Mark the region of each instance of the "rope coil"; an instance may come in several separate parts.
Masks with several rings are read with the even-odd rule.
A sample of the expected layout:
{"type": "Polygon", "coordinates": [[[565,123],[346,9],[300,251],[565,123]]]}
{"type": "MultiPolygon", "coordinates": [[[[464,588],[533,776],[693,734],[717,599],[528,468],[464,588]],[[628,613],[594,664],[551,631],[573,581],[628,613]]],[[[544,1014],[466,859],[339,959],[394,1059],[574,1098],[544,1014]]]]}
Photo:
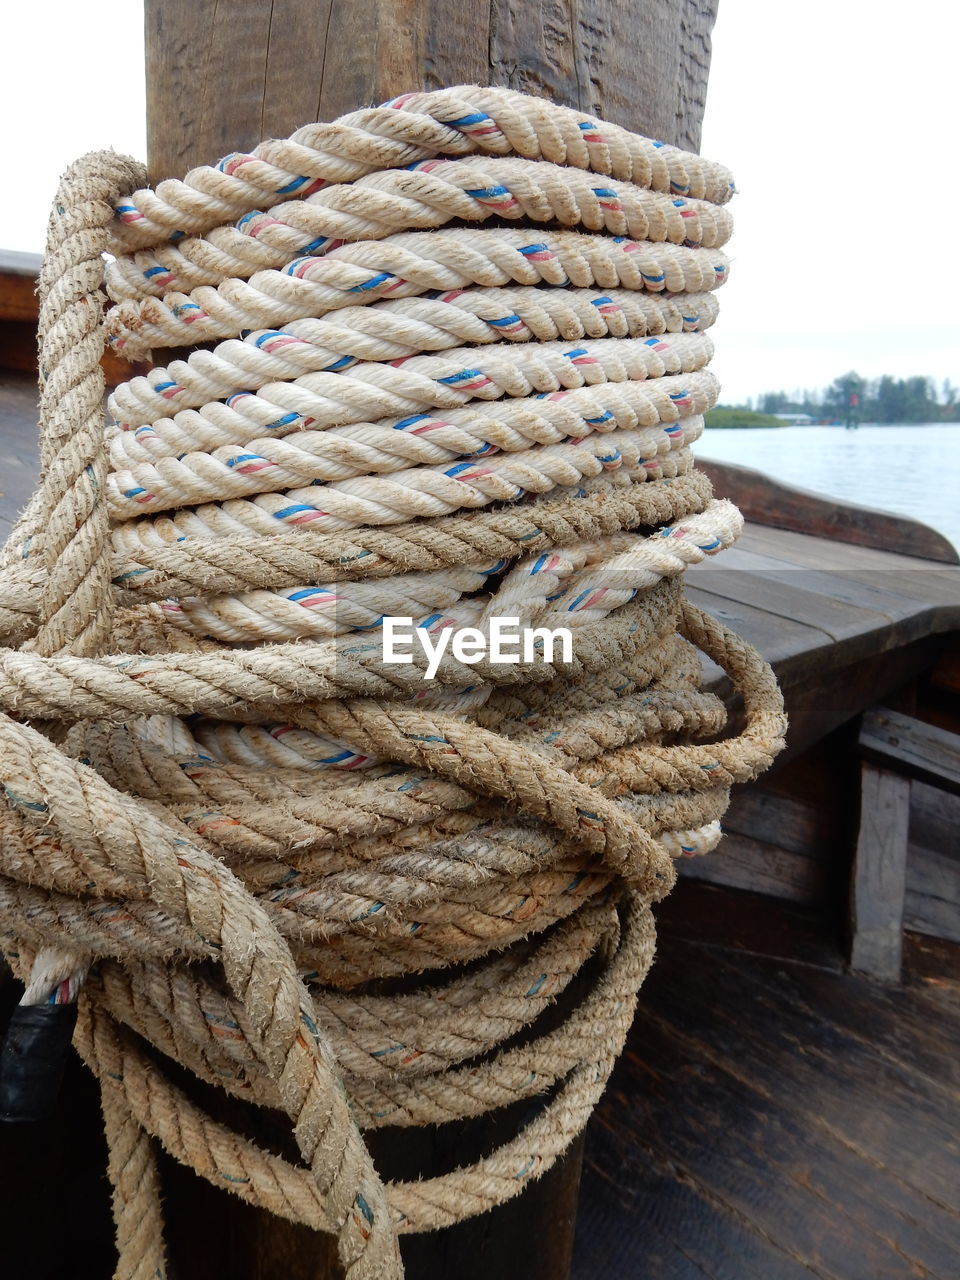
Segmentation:
{"type": "Polygon", "coordinates": [[[732,784],[754,778],[780,750],[786,724],[772,672],[751,649],[682,597],[682,570],[737,540],[740,514],[714,497],[689,452],[717,395],[708,333],[727,268],[729,174],[719,166],[509,90],[460,88],[402,97],[148,189],[135,163],[99,152],[69,169],[56,196],[41,284],[41,486],[4,549],[0,578],[0,755],[5,801],[0,859],[0,937],[30,1006],[78,1002],[76,1045],[101,1082],[122,1280],[167,1275],[154,1141],[212,1181],[291,1220],[334,1233],[349,1280],[401,1276],[397,1234],[435,1229],[503,1202],[548,1168],[586,1124],[625,1038],[655,943],[650,906],[671,888],[675,858],[712,849],[732,784]],[[544,1093],[549,1100],[513,1141],[475,1164],[423,1181],[385,1184],[374,1169],[360,1130],[448,1122],[544,1093]],[[404,665],[384,660],[384,618],[409,617],[435,641],[452,626],[488,632],[497,617],[572,634],[568,656],[535,649],[512,665],[442,653],[431,681],[423,653],[404,665]],[[287,1113],[301,1162],[267,1153],[205,1115],[162,1068],[168,1058],[239,1098],[287,1113]],[[132,358],[156,347],[211,343],[114,389],[105,430],[99,360],[104,339],[132,358]],[[724,738],[724,705],[699,689],[701,653],[723,666],[744,701],[744,729],[724,738]],[[537,1019],[578,977],[584,992],[561,1026],[544,1031],[537,1019]]]}

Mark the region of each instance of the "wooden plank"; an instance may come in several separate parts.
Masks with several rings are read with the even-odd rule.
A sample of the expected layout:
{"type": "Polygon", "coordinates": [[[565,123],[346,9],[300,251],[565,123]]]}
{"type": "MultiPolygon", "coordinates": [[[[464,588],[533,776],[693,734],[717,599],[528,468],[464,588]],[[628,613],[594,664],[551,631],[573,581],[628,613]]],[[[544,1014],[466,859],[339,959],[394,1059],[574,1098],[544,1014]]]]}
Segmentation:
{"type": "Polygon", "coordinates": [[[865,713],[860,735],[860,749],[866,757],[918,779],[934,784],[960,795],[960,735],[886,708],[876,707],[865,713]]]}
{"type": "Polygon", "coordinates": [[[838,981],[836,975],[807,966],[758,962],[751,967],[751,979],[786,1007],[798,1009],[806,1019],[826,1019],[898,1071],[922,1074],[928,1081],[955,1094],[960,1102],[960,1017],[935,1017],[917,986],[879,984],[845,977],[838,981]]]}
{"type": "MultiPolygon", "coordinates": [[[[36,293],[38,272],[41,260],[40,255],[7,251],[0,253],[0,370],[36,373],[38,365],[36,328],[39,311],[39,300],[36,293]]],[[[105,350],[101,362],[108,385],[113,386],[147,369],[146,365],[135,365],[120,358],[112,350],[105,350]]]]}
{"type": "Polygon", "coordinates": [[[919,781],[913,781],[911,788],[910,841],[908,852],[904,927],[930,936],[960,942],[960,797],[919,781]]]}
{"type": "MultiPolygon", "coordinates": [[[[728,598],[718,591],[704,590],[704,585],[723,581],[710,575],[691,580],[686,592],[691,600],[752,644],[775,669],[784,697],[789,720],[786,751],[779,761],[783,763],[932,666],[944,643],[936,633],[936,620],[922,604],[915,617],[897,633],[881,627],[866,638],[855,636],[839,643],[818,627],[728,598]]],[[[703,685],[736,707],[727,677],[713,664],[703,659],[703,685]]]]}
{"type": "Polygon", "coordinates": [[[833,638],[821,628],[792,618],[787,618],[752,604],[729,600],[721,591],[712,589],[713,578],[694,578],[691,574],[686,594],[693,602],[718,619],[756,647],[768,661],[774,664],[785,664],[800,659],[809,660],[810,655],[829,652],[834,643],[833,638]]]}
{"type": "MultiPolygon", "coordinates": [[[[657,909],[658,955],[670,941],[671,946],[689,942],[699,948],[723,950],[734,947],[745,954],[757,954],[838,973],[844,969],[844,962],[832,924],[826,914],[750,892],[729,890],[712,884],[684,879],[657,909]]],[[[649,979],[640,1002],[645,1000],[649,979]]]]}
{"type": "Polygon", "coordinates": [[[909,871],[904,906],[904,928],[920,934],[954,943],[960,943],[960,897],[957,892],[958,868],[956,863],[930,850],[915,850],[911,847],[909,855],[909,871]]]}
{"type": "Polygon", "coordinates": [[[914,781],[911,786],[910,818],[904,913],[904,929],[960,943],[960,797],[919,781],[914,781]]]}
{"type": "MultiPolygon", "coordinates": [[[[906,866],[906,897],[904,907],[904,927],[935,938],[944,938],[951,942],[960,942],[960,847],[957,837],[960,827],[960,814],[952,825],[948,839],[940,845],[920,844],[911,839],[906,866]]],[[[920,786],[920,782],[913,782],[913,791],[920,786]]],[[[957,800],[957,796],[945,796],[945,799],[957,800]]]]}
{"type": "Polygon", "coordinates": [[[751,555],[734,548],[715,563],[697,565],[687,572],[690,585],[787,620],[817,627],[832,639],[830,666],[852,663],[879,651],[904,645],[944,628],[960,626],[960,575],[947,569],[949,587],[956,575],[956,606],[952,606],[949,596],[937,603],[901,594],[881,573],[866,583],[853,583],[824,573],[822,582],[810,581],[806,570],[786,570],[770,572],[751,562],[751,555]]]}
{"type": "Polygon", "coordinates": [[[679,874],[686,878],[743,889],[806,905],[820,904],[825,901],[830,875],[822,860],[806,857],[742,834],[727,833],[715,852],[705,856],[682,858],[678,865],[679,874]]]}
{"type": "Polygon", "coordinates": [[[839,542],[833,542],[817,537],[747,521],[739,545],[751,550],[783,558],[793,563],[815,569],[822,569],[825,563],[832,569],[854,572],[861,570],[904,571],[922,579],[930,575],[934,578],[957,577],[954,568],[931,561],[916,559],[904,554],[839,542]]]}
{"type": "MultiPolygon", "coordinates": [[[[839,590],[823,587],[840,598],[850,585],[854,593],[865,587],[868,593],[855,601],[889,614],[898,619],[913,617],[928,633],[953,631],[960,628],[960,573],[955,567],[859,547],[831,542],[823,539],[748,523],[734,553],[742,551],[773,558],[793,567],[794,571],[806,569],[835,581],[839,590]]],[[[824,585],[822,580],[816,583],[817,590],[824,585]]]]}
{"type": "MultiPolygon", "coordinates": [[[[757,526],[748,526],[738,545],[725,551],[722,557],[708,559],[688,570],[697,578],[723,569],[753,574],[783,585],[823,596],[885,617],[895,623],[914,616],[931,604],[931,593],[913,585],[920,575],[915,573],[909,578],[899,575],[894,589],[891,569],[902,563],[902,558],[892,558],[885,568],[860,568],[847,566],[846,548],[817,539],[817,568],[794,561],[784,554],[774,555],[766,553],[756,545],[757,526]]],[[[932,599],[952,599],[952,582],[956,580],[956,598],[960,608],[960,575],[941,569],[937,580],[948,588],[946,593],[937,588],[932,599]]]]}
{"type": "Polygon", "coordinates": [[[952,853],[955,858],[960,858],[960,797],[929,783],[915,780],[911,789],[911,844],[952,853]]]}
{"type": "Polygon", "coordinates": [[[750,468],[703,458],[701,465],[713,482],[717,492],[732,499],[750,521],[819,537],[887,550],[950,564],[960,564],[960,555],[947,538],[932,528],[905,517],[830,498],[820,494],[783,483],[750,468]]]}
{"type": "Polygon", "coordinates": [[[759,571],[735,562],[715,565],[704,571],[701,564],[690,571],[688,579],[691,585],[703,587],[732,601],[743,603],[785,619],[816,627],[837,643],[864,637],[866,644],[875,633],[894,631],[890,617],[876,609],[866,609],[817,590],[809,590],[804,587],[800,573],[782,575],[759,571]]]}
{"type": "MultiPolygon", "coordinates": [[[[645,1017],[658,1020],[690,1045],[692,1065],[709,1062],[765,1092],[780,1114],[792,1115],[828,1145],[838,1142],[858,1157],[863,1179],[878,1176],[869,1193],[889,1212],[902,1212],[911,1200],[918,1208],[914,1221],[930,1220],[930,1200],[945,1211],[941,1219],[952,1233],[955,1248],[960,1248],[960,1102],[955,1088],[929,1078],[912,1063],[894,1062],[870,1042],[845,1030],[813,1004],[809,1013],[757,979],[758,973],[784,967],[783,961],[761,963],[740,951],[714,949],[696,966],[692,954],[685,960],[676,945],[664,942],[655,974],[670,974],[670,983],[648,982],[641,1004],[645,1017]]],[[[853,976],[836,975],[830,981],[847,985],[847,998],[871,1005],[875,984],[853,976]]],[[[630,1045],[643,1046],[647,1041],[643,1022],[636,1023],[630,1045]]],[[[960,1007],[954,992],[947,1016],[958,1026],[960,1007]]],[[[699,1077],[696,1065],[685,1074],[689,1086],[699,1077]]],[[[772,1162],[777,1148],[769,1147],[772,1162]]]]}
{"type": "Polygon", "coordinates": [[[264,137],[287,135],[304,123],[336,116],[414,89],[466,83],[503,84],[571,105],[688,149],[698,148],[716,0],[492,0],[482,7],[442,0],[357,0],[346,6],[320,0],[146,0],[145,13],[149,168],[154,181],[256,144],[264,137]]]}
{"type": "MultiPolygon", "coordinates": [[[[933,1081],[960,1093],[960,947],[939,947],[936,971],[924,961],[922,974],[911,969],[911,983],[882,985],[850,974],[844,965],[837,932],[827,917],[787,904],[717,887],[684,882],[658,909],[659,954],[664,964],[656,968],[644,988],[643,1003],[665,984],[676,990],[676,999],[686,1001],[680,989],[686,981],[694,982],[697,965],[710,965],[715,952],[726,965],[733,957],[753,957],[750,982],[772,992],[771,1001],[808,1017],[825,1016],[887,1058],[894,1057],[904,1069],[920,1071],[933,1081]],[[707,953],[700,960],[688,948],[707,953]],[[931,998],[943,1002],[935,1008],[931,998]]],[[[926,941],[909,934],[905,954],[912,965],[916,946],[927,946],[926,941]]]]}
{"type": "MultiPolygon", "coordinates": [[[[732,1036],[698,1017],[698,1034],[689,1035],[682,1010],[677,1018],[657,1000],[657,1010],[640,1013],[624,1063],[601,1113],[613,1131],[599,1158],[617,1170],[628,1187],[653,1163],[739,1224],[747,1223],[777,1251],[776,1261],[769,1258],[767,1276],[784,1277],[803,1273],[833,1280],[917,1274],[951,1275],[959,1257],[956,1245],[925,1225],[930,1213],[921,1196],[902,1187],[895,1173],[876,1170],[834,1135],[811,1125],[808,1108],[816,1105],[819,1075],[814,1075],[812,1094],[805,1098],[774,1073],[767,1057],[759,1065],[751,1058],[757,1038],[766,1028],[770,1011],[754,1002],[753,989],[740,984],[741,1011],[749,1008],[752,1034],[732,1036]],[[630,1089],[620,1084],[631,1067],[630,1089]],[[735,1061],[730,1053],[734,1040],[740,1050],[735,1061]]],[[[667,1202],[650,1210],[664,1234],[683,1246],[690,1239],[696,1260],[709,1274],[735,1280],[752,1270],[738,1271],[728,1251],[733,1239],[744,1239],[721,1220],[715,1224],[719,1239],[703,1243],[681,1204],[667,1202]]]]}
{"type": "Polygon", "coordinates": [[[0,265],[0,320],[7,322],[29,321],[35,322],[38,312],[38,301],[36,295],[36,277],[22,272],[12,273],[4,271],[0,265]]]}
{"type": "Polygon", "coordinates": [[[900,775],[864,762],[861,771],[861,817],[851,885],[851,935],[850,962],[853,969],[885,980],[899,980],[902,960],[902,938],[909,817],[910,782],[900,775]]]}
{"type": "MultiPolygon", "coordinates": [[[[790,720],[785,760],[812,744],[930,666],[937,656],[938,638],[927,635],[899,648],[886,649],[884,631],[876,634],[878,652],[860,646],[851,661],[845,661],[847,654],[823,631],[690,585],[687,592],[692,601],[720,620],[755,647],[773,667],[780,683],[790,720]]],[[[725,676],[713,664],[704,662],[704,685],[729,701],[731,688],[725,676]]]]}
{"type": "MultiPolygon", "coordinates": [[[[594,1280],[598,1277],[642,1277],[646,1280],[716,1280],[716,1269],[706,1270],[693,1259],[687,1241],[682,1246],[665,1237],[646,1211],[647,1205],[666,1205],[674,1196],[682,1197],[687,1187],[676,1177],[666,1183],[649,1164],[631,1174],[631,1185],[636,1187],[638,1195],[625,1205],[614,1198],[620,1184],[614,1180],[619,1154],[611,1141],[610,1147],[595,1139],[587,1165],[588,1176],[579,1209],[577,1237],[571,1280],[594,1280]]],[[[690,1223],[690,1235],[698,1236],[705,1217],[714,1207],[705,1198],[691,1196],[696,1205],[679,1210],[690,1223]]],[[[724,1240],[725,1234],[722,1229],[711,1232],[711,1239],[724,1240]]],[[[602,1121],[598,1118],[592,1126],[591,1136],[596,1134],[602,1121]]],[[[724,1225],[730,1225],[730,1215],[724,1215],[724,1225]]]]}
{"type": "MultiPolygon", "coordinates": [[[[960,572],[955,568],[852,546],[844,546],[800,534],[748,525],[739,544],[714,561],[708,561],[687,571],[692,596],[711,612],[732,624],[773,663],[782,682],[822,682],[825,673],[842,665],[860,663],[883,652],[916,644],[930,637],[960,629],[960,572]],[[836,642],[819,643],[797,623],[814,625],[836,642]],[[708,592],[737,603],[725,607],[699,592],[708,592]],[[786,621],[773,622],[769,614],[786,621]]],[[[813,709],[809,701],[794,709],[807,717],[813,709]]],[[[850,715],[886,694],[876,693],[850,715]]],[[[887,692],[901,681],[886,684],[887,692]]]]}
{"type": "MultiPolygon", "coordinates": [[[[753,786],[734,789],[731,804],[723,820],[724,838],[717,850],[704,858],[681,859],[679,873],[686,880],[746,889],[777,899],[829,909],[830,904],[846,900],[850,849],[856,837],[845,779],[849,774],[853,734],[838,734],[817,744],[753,786]]],[[[911,837],[907,873],[908,904],[912,895],[924,895],[917,910],[905,913],[904,925],[951,937],[960,924],[960,909],[953,900],[960,895],[960,866],[954,865],[952,877],[928,852],[956,844],[956,830],[960,829],[960,800],[916,783],[911,808],[911,837]],[[944,800],[956,806],[956,811],[941,812],[944,800]],[[927,849],[916,848],[920,839],[926,842],[927,849]]],[[[846,705],[840,695],[858,690],[859,670],[837,673],[839,691],[819,701],[842,713],[846,705]]],[[[809,702],[802,689],[787,688],[788,704],[809,702]]],[[[803,718],[791,722],[790,736],[806,731],[803,718]]],[[[874,691],[869,681],[860,696],[870,698],[874,691]]]]}
{"type": "Polygon", "coordinates": [[[759,782],[747,787],[734,788],[729,808],[723,819],[724,831],[745,835],[808,858],[820,859],[827,858],[831,840],[836,828],[835,817],[826,803],[815,804],[759,782]]]}
{"type": "Polygon", "coordinates": [[[828,733],[851,720],[879,699],[886,698],[928,669],[936,659],[940,642],[936,636],[926,636],[904,647],[887,650],[860,659],[851,664],[830,668],[831,653],[822,654],[820,663],[810,663],[802,657],[777,669],[790,718],[786,751],[780,759],[784,764],[798,752],[819,741],[828,733]]]}
{"type": "MultiPolygon", "coordinates": [[[[591,1128],[587,1167],[589,1175],[581,1211],[585,1229],[578,1234],[573,1280],[594,1280],[606,1276],[677,1280],[690,1275],[718,1280],[810,1280],[807,1266],[746,1216],[719,1197],[676,1160],[670,1148],[670,1121],[664,1114],[669,1102],[648,1108],[648,1131],[637,1134],[632,1114],[635,1097],[644,1085],[637,1069],[621,1073],[591,1128]]],[[[654,1056],[645,1044],[642,1050],[644,1065],[654,1056]]]]}
{"type": "Polygon", "coordinates": [[[939,1022],[953,1015],[960,1001],[960,948],[954,943],[912,932],[906,932],[904,945],[905,967],[912,984],[917,984],[930,1008],[930,1019],[939,1022]]]}
{"type": "Polygon", "coordinates": [[[703,573],[698,566],[687,572],[688,594],[693,601],[752,643],[777,670],[782,679],[793,682],[815,678],[832,669],[848,666],[885,651],[907,646],[937,633],[941,626],[960,626],[960,609],[951,605],[939,610],[918,599],[915,609],[893,624],[877,613],[850,610],[835,601],[810,592],[794,594],[789,584],[767,584],[762,575],[725,573],[722,568],[703,573]],[[810,606],[808,615],[803,617],[804,605],[810,606]]]}

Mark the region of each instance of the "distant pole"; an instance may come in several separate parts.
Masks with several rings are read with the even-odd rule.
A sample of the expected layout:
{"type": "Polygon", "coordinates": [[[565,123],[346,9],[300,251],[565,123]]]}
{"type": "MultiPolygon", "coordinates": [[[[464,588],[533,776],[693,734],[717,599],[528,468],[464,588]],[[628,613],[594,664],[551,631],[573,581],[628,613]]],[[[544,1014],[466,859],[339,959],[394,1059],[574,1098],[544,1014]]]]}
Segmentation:
{"type": "MultiPolygon", "coordinates": [[[[698,150],[710,59],[710,41],[718,0],[383,0],[271,0],[145,0],[148,160],[152,182],[249,147],[266,137],[286,136],[301,125],[381,102],[407,91],[468,83],[501,85],[536,94],[689,150],[698,150]]],[[[570,1269],[582,1149],[578,1141],[557,1166],[516,1200],[484,1216],[427,1237],[403,1237],[409,1280],[480,1280],[564,1280],[570,1269]]],[[[164,1170],[172,1253],[180,1280],[204,1280],[229,1273],[232,1279],[336,1280],[340,1271],[323,1237],[254,1211],[165,1161],[164,1170]]],[[[411,1176],[410,1160],[425,1177],[470,1161],[516,1132],[527,1116],[495,1114],[481,1120],[427,1131],[373,1134],[376,1165],[385,1177],[411,1176]]],[[[288,1137],[269,1114],[259,1119],[235,1101],[216,1099],[218,1117],[256,1131],[261,1144],[283,1149],[288,1137]]]]}
{"type": "Polygon", "coordinates": [[[846,429],[854,429],[858,424],[859,395],[857,391],[850,391],[846,419],[846,429]]]}

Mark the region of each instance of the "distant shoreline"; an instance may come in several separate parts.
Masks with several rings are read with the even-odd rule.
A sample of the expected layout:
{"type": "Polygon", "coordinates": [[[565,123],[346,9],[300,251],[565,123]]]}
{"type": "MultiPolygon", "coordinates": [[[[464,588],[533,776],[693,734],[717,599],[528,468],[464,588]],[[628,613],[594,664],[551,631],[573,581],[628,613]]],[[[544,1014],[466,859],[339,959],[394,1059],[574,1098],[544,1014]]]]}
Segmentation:
{"type": "Polygon", "coordinates": [[[780,431],[787,429],[799,431],[822,430],[829,428],[834,431],[858,431],[862,428],[875,428],[887,431],[909,431],[926,426],[960,426],[960,422],[858,422],[848,430],[842,422],[771,422],[708,422],[706,427],[711,431],[780,431]]]}
{"type": "Polygon", "coordinates": [[[929,422],[914,424],[864,424],[860,429],[821,426],[751,430],[721,429],[705,431],[692,447],[697,458],[744,466],[772,476],[783,483],[818,492],[842,502],[851,502],[903,515],[924,522],[947,536],[960,551],[960,509],[955,498],[960,489],[960,430],[950,430],[956,423],[929,422]],[[924,466],[904,465],[914,456],[923,458],[924,466]]]}
{"type": "Polygon", "coordinates": [[[789,424],[773,415],[735,407],[718,406],[706,412],[704,419],[706,428],[721,428],[730,427],[739,428],[762,427],[779,428],[789,424]]]}
{"type": "MultiPolygon", "coordinates": [[[[708,411],[704,416],[705,427],[710,431],[727,429],[740,430],[767,429],[781,430],[790,428],[803,429],[830,428],[838,430],[848,429],[842,421],[796,422],[780,419],[775,416],[752,411],[722,407],[708,411]]],[[[911,429],[921,427],[960,427],[960,422],[947,422],[883,423],[864,421],[854,424],[851,429],[858,429],[862,427],[911,429]]]]}

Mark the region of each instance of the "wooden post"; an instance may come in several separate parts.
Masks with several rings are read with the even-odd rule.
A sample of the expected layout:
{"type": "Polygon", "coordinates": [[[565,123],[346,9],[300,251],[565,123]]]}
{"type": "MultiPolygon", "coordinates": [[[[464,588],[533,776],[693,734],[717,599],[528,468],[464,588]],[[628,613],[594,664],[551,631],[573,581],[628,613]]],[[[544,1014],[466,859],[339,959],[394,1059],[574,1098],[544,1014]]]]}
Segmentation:
{"type": "Polygon", "coordinates": [[[468,83],[505,85],[578,107],[635,130],[693,150],[698,149],[717,0],[439,0],[271,0],[146,0],[145,9],[149,168],[153,182],[252,145],[268,136],[285,136],[306,122],[332,117],[413,90],[468,83]]]}
{"type": "MultiPolygon", "coordinates": [[[[886,706],[870,708],[864,713],[859,738],[862,766],[860,827],[854,864],[851,897],[851,968],[879,978],[896,981],[900,978],[912,779],[960,796],[960,735],[918,719],[902,710],[886,706]]],[[[906,697],[896,699],[899,708],[915,709],[915,689],[908,688],[906,697]]]]}
{"type": "MultiPolygon", "coordinates": [[[[698,149],[716,0],[350,0],[145,0],[149,169],[153,182],[255,145],[263,137],[287,135],[303,124],[381,102],[406,91],[467,83],[504,85],[549,98],[690,150],[698,149]]],[[[498,1276],[498,1280],[562,1280],[569,1272],[581,1154],[579,1142],[559,1165],[509,1206],[431,1237],[406,1237],[403,1250],[411,1280],[498,1276]]],[[[282,1275],[285,1280],[333,1280],[339,1273],[330,1242],[233,1202],[183,1171],[165,1166],[172,1253],[181,1280],[228,1273],[237,1279],[282,1275]],[[205,1256],[206,1241],[218,1241],[216,1257],[205,1256]]],[[[407,1164],[415,1151],[417,1171],[428,1176],[474,1159],[516,1132],[526,1114],[499,1114],[468,1125],[391,1138],[375,1134],[374,1155],[384,1177],[417,1176],[407,1164]]],[[[238,1104],[216,1101],[219,1116],[256,1130],[258,1141],[282,1149],[288,1144],[272,1118],[235,1114],[238,1104]]]]}
{"type": "Polygon", "coordinates": [[[899,981],[901,973],[903,922],[911,783],[907,777],[864,761],[861,766],[861,803],[860,826],[854,862],[851,898],[851,931],[850,964],[852,969],[883,980],[899,981]]]}

